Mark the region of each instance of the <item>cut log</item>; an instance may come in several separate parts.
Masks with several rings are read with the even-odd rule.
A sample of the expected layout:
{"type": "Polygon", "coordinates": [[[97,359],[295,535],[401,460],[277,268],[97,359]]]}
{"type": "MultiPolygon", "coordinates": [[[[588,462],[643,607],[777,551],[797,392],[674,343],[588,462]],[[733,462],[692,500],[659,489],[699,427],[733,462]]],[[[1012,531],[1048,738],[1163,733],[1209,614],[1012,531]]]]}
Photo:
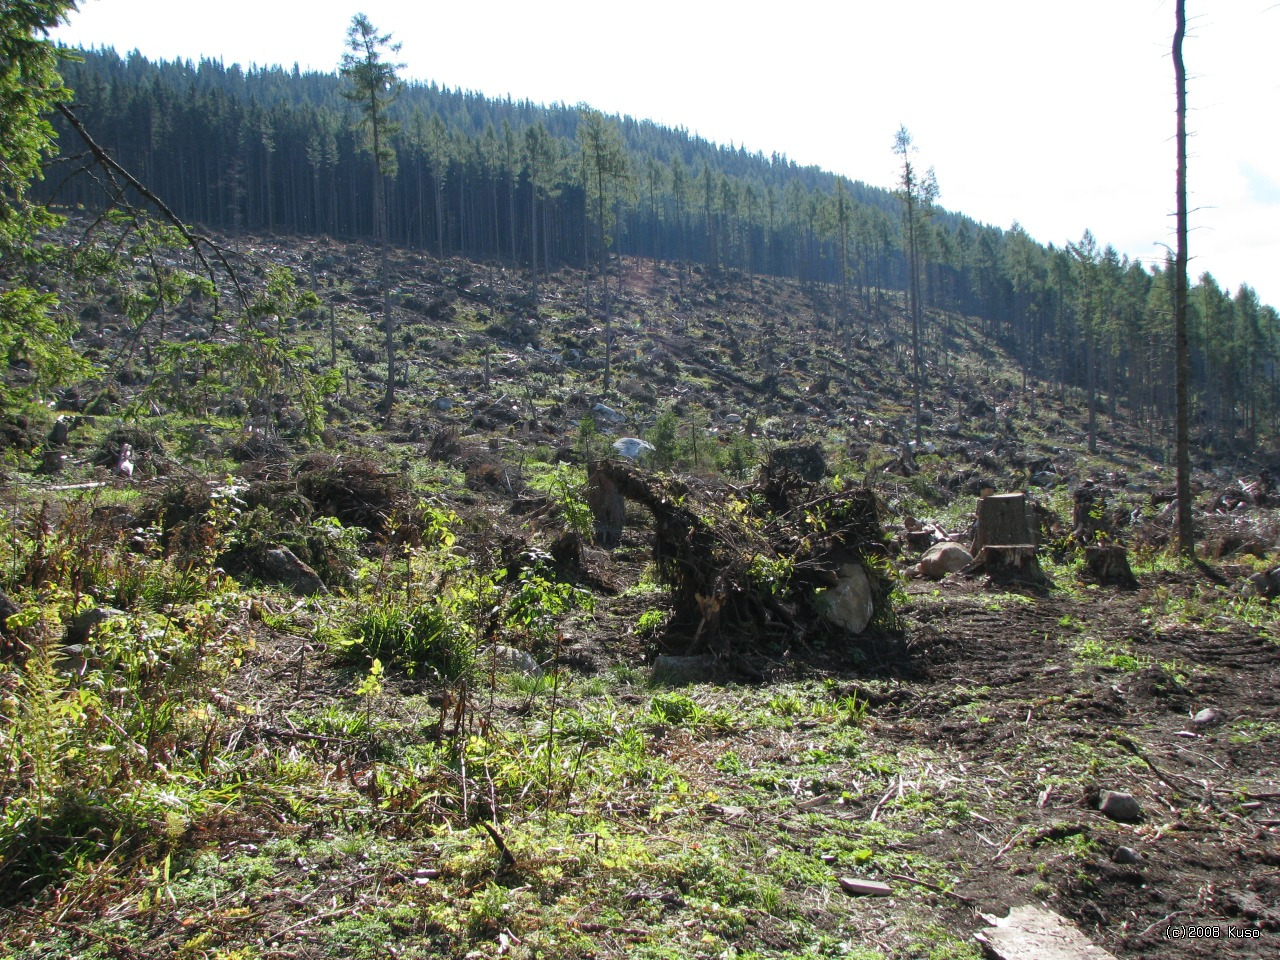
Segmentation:
{"type": "Polygon", "coordinates": [[[1006,919],[983,916],[996,929],[975,933],[975,939],[982,944],[988,954],[998,960],[1117,960],[1113,954],[1089,941],[1077,927],[1056,913],[1034,906],[1023,906],[1012,909],[1006,919]]]}
{"type": "Polygon", "coordinates": [[[839,877],[838,882],[842,889],[847,893],[858,896],[892,896],[892,888],[887,884],[881,882],[851,877],[839,877]]]}
{"type": "Polygon", "coordinates": [[[1127,550],[1122,546],[1111,544],[1088,545],[1085,550],[1084,576],[1099,583],[1125,587],[1136,587],[1138,583],[1127,560],[1127,550]]]}
{"type": "Polygon", "coordinates": [[[1038,563],[1036,546],[1021,544],[988,544],[979,551],[973,563],[966,567],[964,572],[968,574],[984,573],[996,579],[1013,579],[1034,583],[1046,582],[1046,578],[1038,563]]]}
{"type": "Polygon", "coordinates": [[[1025,545],[1032,546],[1034,553],[1035,538],[1025,493],[1008,494],[995,494],[984,497],[978,501],[976,531],[970,553],[976,557],[989,544],[1018,546],[1025,545]]]}

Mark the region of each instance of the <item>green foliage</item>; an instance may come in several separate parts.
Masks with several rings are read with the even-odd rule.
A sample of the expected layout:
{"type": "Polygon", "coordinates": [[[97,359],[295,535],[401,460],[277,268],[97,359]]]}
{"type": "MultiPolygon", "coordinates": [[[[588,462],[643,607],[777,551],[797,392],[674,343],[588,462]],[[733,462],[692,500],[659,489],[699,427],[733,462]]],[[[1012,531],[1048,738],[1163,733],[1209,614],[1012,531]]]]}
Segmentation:
{"type": "Polygon", "coordinates": [[[370,660],[377,665],[381,676],[381,658],[395,663],[411,675],[426,671],[443,681],[450,682],[465,678],[475,665],[475,635],[466,624],[454,618],[451,612],[460,599],[455,591],[441,601],[410,606],[398,601],[391,601],[363,609],[346,628],[336,647],[345,659],[370,660]]]}
{"type": "Polygon", "coordinates": [[[635,630],[636,634],[641,637],[652,637],[660,630],[666,618],[665,614],[660,610],[652,609],[643,612],[638,619],[635,630]]]}
{"type": "Polygon", "coordinates": [[[600,432],[593,416],[589,413],[580,419],[578,426],[577,451],[580,458],[585,464],[602,458],[607,448],[607,438],[600,432]]]}
{"type": "MultiPolygon", "coordinates": [[[[264,289],[251,299],[233,326],[234,337],[201,343],[174,343],[162,345],[159,372],[149,385],[146,397],[155,398],[169,408],[202,415],[231,395],[245,398],[249,410],[268,420],[272,429],[282,411],[277,398],[284,397],[296,405],[308,435],[317,435],[324,425],[323,399],[338,389],[340,374],[332,368],[316,368],[313,348],[290,335],[287,327],[302,313],[315,310],[321,305],[315,293],[300,289],[291,270],[276,267],[268,275],[264,289]]],[[[154,311],[150,297],[141,305],[154,311]]],[[[198,279],[186,275],[187,283],[198,283],[198,279]]]]}
{"type": "Polygon", "coordinates": [[[1075,645],[1076,653],[1083,663],[1126,672],[1136,672],[1150,666],[1152,662],[1150,658],[1136,655],[1120,644],[1110,644],[1095,638],[1084,638],[1075,645]]]}
{"type": "Polygon", "coordinates": [[[719,471],[727,476],[738,479],[745,479],[759,465],[759,453],[755,443],[746,433],[736,433],[716,447],[715,462],[719,471]]]}
{"type": "Polygon", "coordinates": [[[536,653],[544,653],[557,633],[560,620],[568,614],[578,610],[591,611],[594,606],[594,595],[588,590],[552,579],[543,558],[535,557],[532,563],[522,570],[514,589],[503,610],[503,625],[506,630],[527,641],[536,653]]]}
{"type": "Polygon", "coordinates": [[[794,559],[787,557],[768,557],[762,554],[755,554],[748,568],[747,573],[752,583],[758,588],[774,596],[781,596],[787,592],[794,569],[794,559]]]}
{"type": "MultiPolygon", "coordinates": [[[[588,482],[585,469],[569,464],[557,464],[549,470],[531,478],[530,485],[543,493],[554,503],[567,528],[587,540],[592,537],[594,530],[594,517],[586,498],[588,482]]],[[[582,423],[594,422],[587,418],[582,423]]]]}
{"type": "Polygon", "coordinates": [[[679,434],[678,429],[678,419],[675,413],[669,410],[658,416],[653,426],[646,432],[644,437],[655,449],[649,453],[649,461],[655,469],[670,470],[677,462],[679,434]]]}
{"type": "Polygon", "coordinates": [[[395,72],[404,65],[383,60],[384,51],[398,52],[401,45],[390,43],[391,34],[380,35],[364,13],[353,16],[347,37],[348,52],[342,56],[341,75],[351,86],[343,95],[358,107],[369,138],[367,145],[376,162],[380,173],[390,176],[395,175],[396,157],[391,139],[399,129],[386,118],[386,111],[398,97],[403,86],[395,72]]]}
{"type": "Polygon", "coordinates": [[[42,163],[55,151],[55,134],[46,114],[70,97],[58,70],[61,55],[47,35],[76,5],[58,0],[16,0],[5,5],[0,21],[0,363],[6,371],[19,362],[28,365],[33,375],[25,385],[16,388],[7,377],[0,381],[0,405],[33,400],[46,394],[50,387],[87,368],[70,344],[70,320],[57,317],[58,298],[32,285],[25,269],[48,258],[50,250],[37,243],[37,232],[61,221],[29,200],[29,186],[41,176],[42,163]]]}
{"type": "Polygon", "coordinates": [[[650,711],[655,718],[666,723],[696,725],[703,715],[703,709],[691,698],[681,693],[661,693],[654,696],[650,704],[650,711]]]}
{"type": "Polygon", "coordinates": [[[4,544],[5,589],[22,604],[7,626],[23,639],[19,655],[0,664],[0,719],[0,860],[5,890],[29,889],[105,858],[115,849],[147,842],[169,843],[211,804],[225,802],[234,791],[216,778],[190,775],[208,768],[209,729],[216,723],[211,686],[241,648],[229,626],[240,602],[213,563],[214,552],[178,559],[162,555],[155,544],[140,556],[122,537],[95,524],[90,509],[69,512],[56,527],[41,521],[14,531],[4,544]],[[124,608],[95,616],[85,642],[63,647],[67,627],[99,607],[105,599],[124,608]]]}
{"type": "Polygon", "coordinates": [[[7,256],[27,243],[35,226],[49,221],[28,203],[28,185],[41,175],[41,164],[54,151],[55,133],[46,113],[56,104],[66,102],[70,95],[59,72],[60,51],[47,37],[48,31],[63,21],[67,13],[75,9],[75,3],[62,0],[14,0],[6,4],[0,22],[0,186],[0,254],[7,256]]]}

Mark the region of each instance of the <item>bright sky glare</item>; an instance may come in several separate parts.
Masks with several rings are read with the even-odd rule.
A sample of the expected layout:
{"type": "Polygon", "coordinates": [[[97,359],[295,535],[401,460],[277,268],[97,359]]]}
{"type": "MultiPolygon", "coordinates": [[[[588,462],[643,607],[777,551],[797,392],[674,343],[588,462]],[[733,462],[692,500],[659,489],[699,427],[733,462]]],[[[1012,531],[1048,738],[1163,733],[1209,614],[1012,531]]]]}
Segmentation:
{"type": "MultiPolygon", "coordinates": [[[[1037,240],[1062,246],[1087,230],[1132,258],[1159,262],[1173,243],[1174,165],[1173,0],[1083,0],[1053,4],[1036,0],[795,0],[787,5],[757,0],[658,0],[626,5],[589,0],[472,0],[468,3],[406,3],[401,0],[223,0],[212,4],[153,0],[80,0],[80,11],[55,35],[65,43],[138,51],[152,59],[211,57],[226,62],[336,70],[351,17],[360,10],[402,44],[403,77],[536,103],[588,103],[599,109],[685,128],[710,140],[813,164],[877,186],[894,186],[893,135],[905,123],[919,148],[918,163],[936,168],[943,206],[1006,229],[1016,220],[1037,240]]],[[[1280,77],[1274,66],[1280,43],[1280,0],[1188,0],[1190,34],[1183,50],[1189,75],[1191,273],[1209,272],[1231,293],[1246,282],[1269,304],[1280,306],[1280,77]]]]}

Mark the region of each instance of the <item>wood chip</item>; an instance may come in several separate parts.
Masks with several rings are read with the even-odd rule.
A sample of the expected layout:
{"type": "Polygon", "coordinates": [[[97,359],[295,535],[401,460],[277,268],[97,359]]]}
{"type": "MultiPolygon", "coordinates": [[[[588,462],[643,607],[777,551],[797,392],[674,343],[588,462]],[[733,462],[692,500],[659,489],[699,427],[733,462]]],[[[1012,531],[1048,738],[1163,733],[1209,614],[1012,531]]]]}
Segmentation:
{"type": "Polygon", "coordinates": [[[888,896],[892,894],[892,889],[889,885],[880,882],[849,877],[837,878],[841,887],[847,893],[860,896],[888,896]]]}
{"type": "Polygon", "coordinates": [[[974,936],[996,960],[1116,960],[1113,954],[1089,941],[1073,924],[1057,914],[1039,907],[1030,905],[1012,908],[1007,918],[1001,919],[984,915],[984,919],[995,926],[994,930],[977,932],[974,936]]]}

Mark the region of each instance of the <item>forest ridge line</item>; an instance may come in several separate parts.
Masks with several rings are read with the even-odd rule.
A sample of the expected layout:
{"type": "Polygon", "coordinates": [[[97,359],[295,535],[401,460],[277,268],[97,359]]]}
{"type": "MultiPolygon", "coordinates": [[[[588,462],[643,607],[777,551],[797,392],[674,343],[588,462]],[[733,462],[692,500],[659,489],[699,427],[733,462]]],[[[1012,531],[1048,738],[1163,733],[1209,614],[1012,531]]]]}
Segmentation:
{"type": "MultiPolygon", "coordinates": [[[[337,74],[231,67],[212,61],[165,63],[100,50],[79,52],[84,62],[64,65],[81,116],[126,167],[137,171],[185,219],[226,231],[298,232],[364,240],[376,234],[366,188],[373,168],[337,74]]],[[[724,147],[648,121],[611,117],[625,148],[626,169],[613,188],[613,252],[794,279],[833,290],[836,319],[848,325],[878,309],[877,291],[904,290],[909,271],[898,195],[772,155],[724,147]]],[[[1142,421],[1160,424],[1172,419],[1173,370],[1170,271],[1129,260],[1088,234],[1059,247],[1034,241],[1016,224],[1008,231],[936,208],[919,236],[923,306],[978,317],[986,334],[1016,354],[1026,377],[1118,397],[1142,421]]],[[[593,232],[578,140],[581,111],[410,83],[392,106],[394,175],[387,178],[388,240],[400,246],[522,265],[585,266],[590,262],[593,232]],[[544,135],[539,157],[529,153],[530,130],[544,135]]],[[[1193,408],[1202,446],[1216,450],[1251,448],[1276,426],[1280,317],[1246,284],[1233,294],[1203,273],[1190,291],[1193,408]]],[[[57,200],[88,206],[100,201],[84,179],[61,186],[57,200]]]]}

